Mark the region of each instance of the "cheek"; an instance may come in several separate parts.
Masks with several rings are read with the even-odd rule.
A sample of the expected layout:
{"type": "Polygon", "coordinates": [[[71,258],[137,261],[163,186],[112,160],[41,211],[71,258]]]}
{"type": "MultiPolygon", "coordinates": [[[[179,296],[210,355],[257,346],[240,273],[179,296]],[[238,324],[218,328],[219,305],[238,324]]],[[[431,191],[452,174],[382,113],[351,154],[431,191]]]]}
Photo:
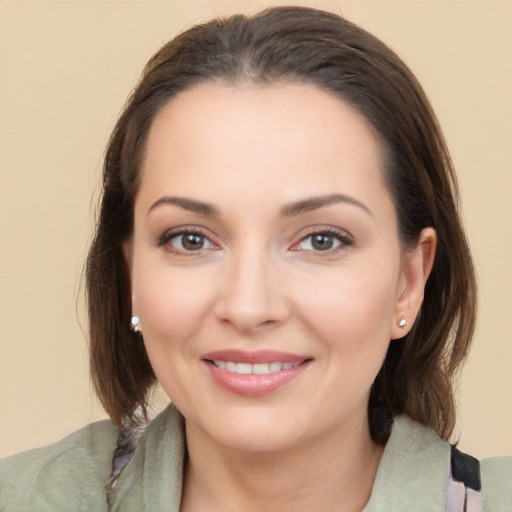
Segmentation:
{"type": "Polygon", "coordinates": [[[134,266],[133,299],[134,307],[141,319],[145,342],[148,347],[148,352],[158,349],[178,348],[181,342],[192,336],[196,330],[200,328],[213,300],[212,286],[208,286],[208,282],[200,272],[177,271],[168,267],[160,268],[156,265],[144,265],[134,266]]]}
{"type": "Polygon", "coordinates": [[[378,264],[372,267],[361,267],[358,272],[353,268],[345,268],[326,279],[308,281],[307,289],[297,290],[294,295],[302,298],[300,308],[302,316],[310,328],[316,331],[317,335],[331,345],[331,350],[337,350],[340,346],[344,350],[363,351],[376,344],[386,347],[390,339],[390,326],[394,315],[397,277],[388,267],[385,272],[378,264]]]}
{"type": "Polygon", "coordinates": [[[327,293],[315,293],[316,299],[310,299],[306,311],[308,327],[323,346],[322,354],[326,368],[325,377],[332,399],[344,404],[342,409],[367,402],[370,389],[382,365],[390,343],[390,327],[394,310],[394,297],[395,283],[387,278],[383,278],[374,272],[367,272],[357,278],[340,279],[339,285],[331,287],[327,293]]]}

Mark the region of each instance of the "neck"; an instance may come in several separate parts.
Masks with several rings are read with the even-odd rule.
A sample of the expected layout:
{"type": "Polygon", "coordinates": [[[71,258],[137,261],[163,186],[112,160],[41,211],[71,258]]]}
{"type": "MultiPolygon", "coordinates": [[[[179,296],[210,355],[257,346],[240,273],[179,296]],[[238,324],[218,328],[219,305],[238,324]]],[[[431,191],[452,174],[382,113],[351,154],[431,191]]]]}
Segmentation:
{"type": "Polygon", "coordinates": [[[188,455],[181,507],[181,512],[194,511],[281,511],[338,510],[348,512],[360,512],[369,499],[383,447],[372,442],[366,422],[355,429],[340,429],[326,438],[310,440],[297,448],[271,453],[243,453],[217,445],[208,437],[187,424],[187,437],[188,455]]]}

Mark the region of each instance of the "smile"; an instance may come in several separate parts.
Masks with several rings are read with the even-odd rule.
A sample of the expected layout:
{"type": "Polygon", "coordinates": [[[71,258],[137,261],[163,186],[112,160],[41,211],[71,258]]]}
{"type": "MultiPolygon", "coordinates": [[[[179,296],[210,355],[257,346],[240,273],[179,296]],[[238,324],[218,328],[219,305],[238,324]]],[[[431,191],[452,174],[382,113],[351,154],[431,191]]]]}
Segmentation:
{"type": "Polygon", "coordinates": [[[225,390],[238,395],[249,397],[261,397],[273,393],[297,380],[313,363],[313,359],[307,355],[303,355],[274,351],[267,351],[263,350],[257,351],[223,350],[204,354],[202,358],[203,365],[214,382],[225,390]]]}
{"type": "Polygon", "coordinates": [[[265,375],[279,372],[285,370],[290,370],[298,366],[301,362],[282,362],[260,363],[253,364],[228,361],[214,360],[212,362],[215,367],[228,372],[243,375],[265,375]]]}

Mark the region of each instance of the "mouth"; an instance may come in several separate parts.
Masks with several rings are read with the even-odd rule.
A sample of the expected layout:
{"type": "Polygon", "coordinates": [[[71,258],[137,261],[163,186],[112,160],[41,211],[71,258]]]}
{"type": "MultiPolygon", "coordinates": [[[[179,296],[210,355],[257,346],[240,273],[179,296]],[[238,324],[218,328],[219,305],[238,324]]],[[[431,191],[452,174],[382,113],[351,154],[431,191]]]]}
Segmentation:
{"type": "Polygon", "coordinates": [[[314,359],[310,357],[271,351],[246,352],[242,351],[227,350],[207,354],[202,358],[214,382],[226,390],[239,395],[254,397],[267,395],[276,391],[298,378],[314,359]]]}
{"type": "Polygon", "coordinates": [[[282,362],[260,363],[250,364],[252,363],[243,363],[231,361],[214,360],[210,362],[216,367],[231,373],[236,373],[240,375],[266,375],[283,371],[284,370],[290,370],[300,365],[302,362],[282,362]]]}

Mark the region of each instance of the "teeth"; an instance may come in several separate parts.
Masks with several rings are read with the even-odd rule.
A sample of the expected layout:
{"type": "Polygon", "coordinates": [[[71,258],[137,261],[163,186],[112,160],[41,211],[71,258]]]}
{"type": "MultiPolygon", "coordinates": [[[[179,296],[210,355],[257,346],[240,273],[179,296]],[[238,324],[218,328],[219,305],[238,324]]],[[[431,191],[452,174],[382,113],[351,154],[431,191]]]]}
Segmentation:
{"type": "MultiPolygon", "coordinates": [[[[270,373],[270,364],[266,364],[262,363],[263,364],[253,364],[252,367],[252,373],[255,374],[266,374],[270,373]]],[[[280,366],[279,362],[277,364],[280,366]]]]}
{"type": "Polygon", "coordinates": [[[286,362],[258,363],[254,364],[246,363],[241,363],[221,361],[213,361],[214,366],[232,373],[248,375],[251,374],[262,375],[279,372],[279,371],[292,369],[298,366],[301,362],[286,362]]]}
{"type": "Polygon", "coordinates": [[[282,363],[278,362],[274,362],[269,364],[269,370],[271,373],[279,371],[282,369],[282,363]]]}
{"type": "Polygon", "coordinates": [[[235,372],[239,374],[251,374],[252,372],[252,365],[247,363],[237,363],[235,372]]]}

